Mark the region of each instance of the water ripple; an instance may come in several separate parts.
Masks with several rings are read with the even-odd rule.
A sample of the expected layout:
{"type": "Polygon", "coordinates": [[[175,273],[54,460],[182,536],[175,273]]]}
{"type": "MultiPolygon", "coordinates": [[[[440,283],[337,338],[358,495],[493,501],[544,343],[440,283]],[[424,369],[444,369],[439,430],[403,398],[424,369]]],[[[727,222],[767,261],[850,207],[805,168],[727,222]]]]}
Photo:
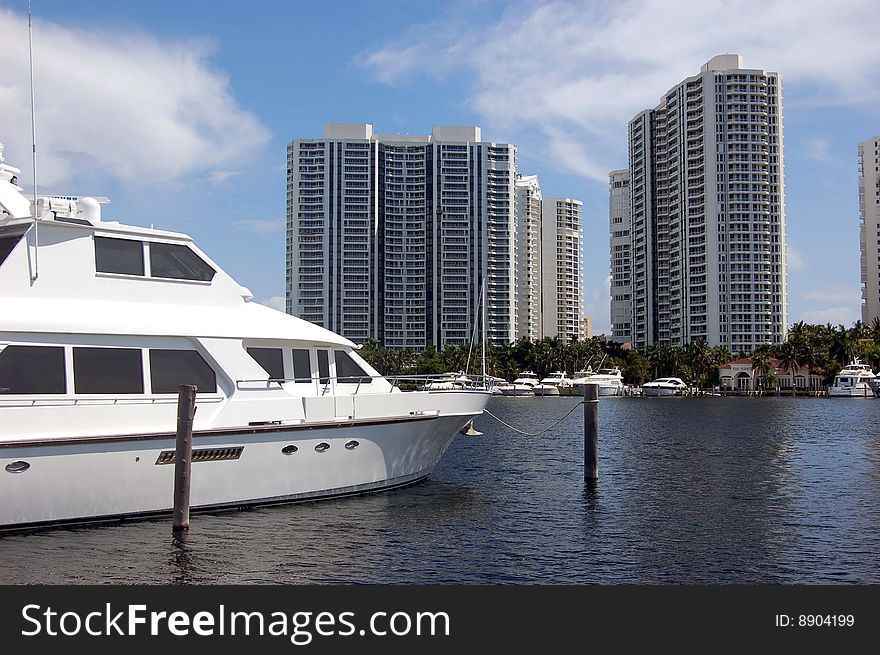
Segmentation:
{"type": "MultiPolygon", "coordinates": [[[[600,480],[594,487],[584,483],[582,411],[575,411],[556,428],[538,437],[525,437],[485,417],[476,422],[484,437],[457,439],[429,481],[405,489],[368,496],[232,512],[193,515],[191,531],[183,544],[172,541],[169,518],[47,530],[0,537],[0,584],[144,583],[149,584],[406,583],[585,584],[880,583],[880,441],[875,428],[876,403],[869,400],[766,398],[717,398],[675,399],[613,398],[600,401],[600,480]]],[[[579,401],[574,398],[496,398],[490,411],[528,433],[554,423],[579,401]]]]}

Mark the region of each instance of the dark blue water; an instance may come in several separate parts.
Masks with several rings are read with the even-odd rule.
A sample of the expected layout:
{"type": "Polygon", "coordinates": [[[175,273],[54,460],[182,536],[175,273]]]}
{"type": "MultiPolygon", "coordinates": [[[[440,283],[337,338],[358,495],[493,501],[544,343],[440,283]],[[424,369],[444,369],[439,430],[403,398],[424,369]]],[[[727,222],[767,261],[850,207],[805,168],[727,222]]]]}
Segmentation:
{"type": "MultiPolygon", "coordinates": [[[[0,536],[0,583],[218,583],[548,583],[552,584],[783,583],[880,583],[880,436],[876,427],[880,400],[766,398],[603,398],[600,404],[600,483],[592,489],[583,482],[583,413],[579,407],[557,428],[537,437],[524,437],[483,416],[475,423],[485,436],[457,439],[429,481],[398,491],[345,499],[213,514],[193,514],[191,531],[184,545],[173,543],[169,518],[0,536]]],[[[532,433],[552,423],[580,401],[576,398],[495,398],[488,408],[507,422],[532,433]]]]}

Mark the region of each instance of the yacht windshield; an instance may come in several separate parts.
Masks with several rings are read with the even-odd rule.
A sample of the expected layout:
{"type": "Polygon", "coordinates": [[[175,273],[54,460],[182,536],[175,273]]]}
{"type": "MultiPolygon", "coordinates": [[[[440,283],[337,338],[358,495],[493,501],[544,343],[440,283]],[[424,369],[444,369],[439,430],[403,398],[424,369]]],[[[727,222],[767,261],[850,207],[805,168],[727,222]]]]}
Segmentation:
{"type": "Polygon", "coordinates": [[[150,257],[151,273],[153,277],[203,281],[211,281],[216,272],[194,252],[185,246],[180,245],[150,242],[150,257]]]}
{"type": "Polygon", "coordinates": [[[0,233],[0,267],[4,263],[6,259],[21,239],[27,229],[22,229],[9,233],[10,232],[0,233]]]}

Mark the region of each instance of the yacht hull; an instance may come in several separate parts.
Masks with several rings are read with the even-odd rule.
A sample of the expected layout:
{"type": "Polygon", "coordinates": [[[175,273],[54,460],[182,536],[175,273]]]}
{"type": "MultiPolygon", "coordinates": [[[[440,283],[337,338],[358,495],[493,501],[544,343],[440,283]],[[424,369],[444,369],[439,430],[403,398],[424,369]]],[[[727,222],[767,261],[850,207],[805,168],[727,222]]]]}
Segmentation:
{"type": "Polygon", "coordinates": [[[680,395],[680,391],[673,388],[663,388],[643,386],[642,391],[643,395],[647,397],[670,397],[680,395]]]}
{"type": "Polygon", "coordinates": [[[533,394],[536,396],[560,396],[560,390],[558,387],[550,385],[537,385],[533,390],[533,394]]]}
{"type": "Polygon", "coordinates": [[[828,392],[828,397],[842,397],[865,398],[874,398],[875,395],[871,388],[865,383],[861,383],[851,387],[831,387],[828,392]]]}
{"type": "MultiPolygon", "coordinates": [[[[458,396],[456,413],[430,412],[395,417],[208,430],[194,432],[191,483],[191,508],[195,510],[306,500],[377,491],[414,482],[428,476],[461,429],[481,412],[490,394],[439,393],[430,396],[458,396]]],[[[72,522],[170,512],[173,502],[175,434],[150,434],[0,442],[0,530],[53,523],[72,522]]]]}
{"type": "MultiPolygon", "coordinates": [[[[598,396],[603,397],[616,396],[623,395],[623,387],[616,386],[598,383],[595,383],[598,388],[598,396]]],[[[577,391],[577,395],[583,395],[583,389],[586,384],[594,384],[592,383],[579,383],[576,385],[577,391]]]]}
{"type": "Polygon", "coordinates": [[[613,386],[599,385],[599,396],[615,396],[622,395],[622,387],[613,386]]]}
{"type": "Polygon", "coordinates": [[[514,388],[506,388],[502,390],[502,395],[507,396],[535,396],[534,388],[524,385],[523,386],[514,388]]]}

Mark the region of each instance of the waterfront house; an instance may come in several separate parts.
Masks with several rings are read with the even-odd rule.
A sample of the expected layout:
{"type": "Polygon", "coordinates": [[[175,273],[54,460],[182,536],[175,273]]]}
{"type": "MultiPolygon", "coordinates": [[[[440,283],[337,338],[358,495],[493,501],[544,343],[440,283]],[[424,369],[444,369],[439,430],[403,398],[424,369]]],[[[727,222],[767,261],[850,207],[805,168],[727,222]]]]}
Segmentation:
{"type": "Polygon", "coordinates": [[[789,371],[784,368],[780,360],[776,358],[768,358],[769,371],[773,376],[765,386],[762,371],[753,367],[753,358],[747,357],[734,360],[719,367],[720,387],[722,391],[738,391],[745,392],[778,390],[782,391],[791,390],[807,392],[818,391],[824,388],[822,376],[805,366],[800,366],[789,371]]]}

